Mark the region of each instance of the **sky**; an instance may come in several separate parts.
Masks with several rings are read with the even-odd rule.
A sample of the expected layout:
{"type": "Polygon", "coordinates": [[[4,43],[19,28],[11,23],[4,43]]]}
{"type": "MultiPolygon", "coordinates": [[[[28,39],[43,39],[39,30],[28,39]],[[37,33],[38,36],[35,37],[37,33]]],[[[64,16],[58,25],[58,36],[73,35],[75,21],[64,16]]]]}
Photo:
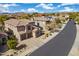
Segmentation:
{"type": "Polygon", "coordinates": [[[13,13],[20,12],[31,13],[35,12],[42,13],[48,13],[61,12],[79,12],[79,4],[77,3],[0,3],[0,13],[13,13]]]}

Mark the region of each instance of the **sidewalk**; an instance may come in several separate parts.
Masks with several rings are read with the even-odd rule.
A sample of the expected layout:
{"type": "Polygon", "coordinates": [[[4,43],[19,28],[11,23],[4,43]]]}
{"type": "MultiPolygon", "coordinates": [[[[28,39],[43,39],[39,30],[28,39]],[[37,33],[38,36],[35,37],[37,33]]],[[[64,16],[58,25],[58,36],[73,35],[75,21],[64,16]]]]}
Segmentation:
{"type": "Polygon", "coordinates": [[[76,36],[75,41],[71,50],[69,54],[69,56],[79,56],[79,25],[76,25],[77,31],[77,32],[76,36]]]}

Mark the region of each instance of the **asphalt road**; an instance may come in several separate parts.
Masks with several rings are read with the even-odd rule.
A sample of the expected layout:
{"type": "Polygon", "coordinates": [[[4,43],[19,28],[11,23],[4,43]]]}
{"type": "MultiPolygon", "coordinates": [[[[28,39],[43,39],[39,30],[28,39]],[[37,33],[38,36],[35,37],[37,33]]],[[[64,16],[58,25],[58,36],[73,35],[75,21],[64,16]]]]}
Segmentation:
{"type": "Polygon", "coordinates": [[[76,35],[76,25],[75,25],[73,20],[69,21],[65,27],[57,36],[53,38],[48,42],[38,49],[29,55],[30,56],[67,56],[69,53],[73,45],[76,35]]]}

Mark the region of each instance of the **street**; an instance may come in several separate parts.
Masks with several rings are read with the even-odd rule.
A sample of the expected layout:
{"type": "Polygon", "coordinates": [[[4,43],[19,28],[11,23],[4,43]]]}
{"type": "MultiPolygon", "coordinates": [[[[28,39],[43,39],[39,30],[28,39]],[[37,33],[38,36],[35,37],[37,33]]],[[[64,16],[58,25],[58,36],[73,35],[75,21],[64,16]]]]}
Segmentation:
{"type": "Polygon", "coordinates": [[[73,20],[72,20],[68,22],[66,26],[58,35],[53,38],[48,42],[35,51],[28,56],[67,56],[69,53],[72,47],[76,36],[76,31],[77,33],[76,29],[76,25],[75,25],[73,20]]]}

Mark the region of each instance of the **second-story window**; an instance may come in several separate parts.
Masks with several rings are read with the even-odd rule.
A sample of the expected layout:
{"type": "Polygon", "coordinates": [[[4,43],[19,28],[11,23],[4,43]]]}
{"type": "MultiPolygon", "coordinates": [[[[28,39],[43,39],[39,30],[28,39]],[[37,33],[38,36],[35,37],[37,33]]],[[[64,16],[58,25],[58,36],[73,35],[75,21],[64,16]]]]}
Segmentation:
{"type": "Polygon", "coordinates": [[[19,31],[25,31],[25,26],[18,26],[17,29],[19,31]]]}
{"type": "Polygon", "coordinates": [[[27,26],[27,30],[31,30],[31,26],[27,26]]]}

